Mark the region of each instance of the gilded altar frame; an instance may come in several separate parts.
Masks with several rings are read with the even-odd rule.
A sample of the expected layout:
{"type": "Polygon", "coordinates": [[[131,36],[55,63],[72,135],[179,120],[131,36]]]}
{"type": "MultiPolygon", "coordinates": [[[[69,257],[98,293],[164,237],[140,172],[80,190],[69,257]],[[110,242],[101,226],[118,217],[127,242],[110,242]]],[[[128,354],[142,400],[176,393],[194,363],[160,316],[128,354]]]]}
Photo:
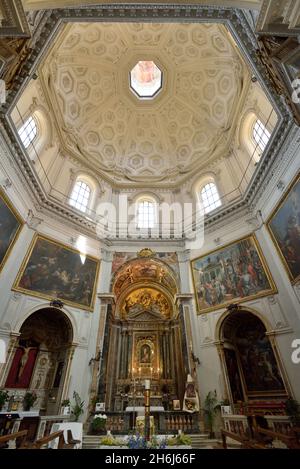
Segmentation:
{"type": "Polygon", "coordinates": [[[278,291],[260,246],[254,233],[249,235],[245,236],[214,250],[212,250],[190,261],[190,265],[192,276],[194,292],[196,300],[197,308],[197,313],[202,314],[213,311],[216,311],[226,307],[233,303],[237,303],[237,304],[252,300],[258,298],[276,294],[278,291]],[[236,244],[240,243],[247,240],[250,240],[255,249],[257,253],[267,279],[271,289],[261,291],[261,292],[240,298],[239,297],[231,299],[222,303],[207,307],[203,308],[200,307],[195,278],[193,264],[196,262],[209,256],[217,253],[236,244]]]}
{"type": "Polygon", "coordinates": [[[280,210],[286,202],[291,192],[300,182],[300,171],[289,185],[284,195],[279,201],[272,212],[267,221],[266,225],[271,238],[275,246],[277,252],[280,258],[292,284],[294,285],[300,281],[300,274],[295,277],[291,271],[287,261],[280,247],[279,242],[276,237],[271,227],[272,222],[280,210]]]}
{"type": "Polygon", "coordinates": [[[22,218],[19,213],[13,205],[11,201],[0,187],[0,198],[4,203],[8,209],[12,214],[15,218],[19,225],[13,237],[10,241],[7,250],[1,262],[0,260],[0,272],[1,272],[5,264],[8,259],[15,244],[19,236],[24,225],[24,222],[22,218]]]}
{"type": "MultiPolygon", "coordinates": [[[[82,255],[79,250],[75,249],[53,239],[47,236],[36,233],[31,242],[30,246],[23,260],[20,268],[12,288],[13,291],[17,291],[23,293],[27,295],[45,299],[50,300],[57,299],[57,296],[52,296],[38,291],[32,290],[27,289],[19,285],[22,278],[26,269],[27,265],[30,260],[32,254],[38,240],[43,240],[54,245],[71,252],[79,256],[82,255]]],[[[92,256],[88,255],[84,255],[86,259],[90,260],[96,264],[95,275],[94,279],[90,304],[88,305],[71,301],[62,297],[58,298],[66,304],[74,307],[92,312],[94,308],[96,293],[98,279],[100,266],[100,260],[92,256]]]]}

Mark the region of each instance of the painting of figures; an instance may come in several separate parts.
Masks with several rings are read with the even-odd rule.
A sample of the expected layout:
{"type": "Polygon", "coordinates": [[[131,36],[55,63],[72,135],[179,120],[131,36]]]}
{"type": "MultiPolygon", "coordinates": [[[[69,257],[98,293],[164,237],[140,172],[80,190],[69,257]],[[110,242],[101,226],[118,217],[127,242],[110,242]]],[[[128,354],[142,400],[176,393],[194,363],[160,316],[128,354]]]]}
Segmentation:
{"type": "Polygon", "coordinates": [[[15,241],[22,227],[22,221],[20,217],[16,211],[12,206],[3,191],[0,188],[0,272],[6,261],[15,241]]]}
{"type": "Polygon", "coordinates": [[[247,301],[257,297],[265,296],[276,292],[276,288],[257,241],[254,236],[249,236],[191,261],[194,286],[199,313],[215,310],[225,307],[232,303],[247,301]]]}
{"type": "Polygon", "coordinates": [[[267,225],[272,238],[292,282],[295,283],[300,280],[300,173],[290,187],[282,201],[278,205],[268,221],[267,225]]]}
{"type": "Polygon", "coordinates": [[[14,285],[13,290],[20,291],[31,295],[49,299],[58,299],[68,304],[91,311],[93,308],[99,268],[99,262],[98,260],[43,236],[36,235],[33,241],[21,268],[14,285]]]}
{"type": "Polygon", "coordinates": [[[224,357],[225,357],[227,373],[229,380],[233,402],[244,401],[243,391],[237,361],[236,355],[235,351],[231,349],[225,348],[224,351],[224,357]]]}
{"type": "Polygon", "coordinates": [[[246,318],[238,328],[236,334],[235,342],[239,355],[247,394],[259,395],[259,393],[281,392],[285,393],[285,389],[283,381],[279,371],[278,367],[270,341],[266,334],[266,330],[263,324],[254,317],[246,318]]]}

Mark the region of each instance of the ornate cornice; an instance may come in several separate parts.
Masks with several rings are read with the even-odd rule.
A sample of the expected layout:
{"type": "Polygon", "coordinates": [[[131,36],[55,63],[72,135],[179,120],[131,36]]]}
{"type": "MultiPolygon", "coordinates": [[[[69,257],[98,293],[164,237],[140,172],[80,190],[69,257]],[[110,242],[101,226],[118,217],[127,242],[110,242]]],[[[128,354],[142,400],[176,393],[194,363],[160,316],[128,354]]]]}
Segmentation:
{"type": "Polygon", "coordinates": [[[0,27],[0,37],[30,37],[30,31],[26,17],[21,0],[0,0],[0,13],[3,18],[0,27]]]}
{"type": "Polygon", "coordinates": [[[214,226],[221,221],[228,220],[249,213],[256,203],[263,187],[270,182],[276,170],[280,164],[280,149],[287,138],[293,125],[293,121],[290,111],[283,101],[274,93],[264,65],[260,60],[257,54],[257,44],[255,35],[243,11],[224,7],[208,7],[196,5],[98,5],[100,6],[53,10],[38,14],[31,22],[32,30],[31,46],[32,50],[20,73],[16,78],[8,95],[6,105],[1,107],[0,114],[3,127],[3,135],[14,159],[14,166],[18,168],[20,176],[35,200],[35,206],[41,211],[78,227],[85,232],[96,236],[95,229],[95,222],[82,217],[75,211],[47,195],[39,181],[24,151],[20,148],[14,127],[10,118],[10,113],[16,101],[33,74],[64,23],[78,21],[134,21],[185,22],[219,22],[225,24],[233,36],[251,66],[253,73],[259,80],[272,104],[277,111],[279,119],[277,127],[268,150],[260,164],[252,180],[244,197],[231,204],[226,205],[206,219],[206,227],[214,226]]]}

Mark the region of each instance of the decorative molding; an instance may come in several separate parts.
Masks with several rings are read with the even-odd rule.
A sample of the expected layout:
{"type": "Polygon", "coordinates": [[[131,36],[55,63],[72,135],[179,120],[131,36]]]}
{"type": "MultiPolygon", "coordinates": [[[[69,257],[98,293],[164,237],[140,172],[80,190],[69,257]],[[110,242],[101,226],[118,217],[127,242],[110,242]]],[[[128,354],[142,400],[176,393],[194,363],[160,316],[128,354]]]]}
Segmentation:
{"type": "Polygon", "coordinates": [[[277,187],[280,192],[284,192],[284,191],[286,187],[286,183],[285,185],[284,181],[280,180],[277,184],[277,187]]]}
{"type": "Polygon", "coordinates": [[[12,183],[10,179],[8,178],[6,178],[1,181],[1,186],[6,190],[12,186],[12,183]]]}
{"type": "Polygon", "coordinates": [[[38,227],[44,220],[41,218],[37,217],[34,215],[32,210],[29,210],[28,213],[26,221],[26,225],[27,224],[29,228],[36,231],[38,227]]]}
{"type": "Polygon", "coordinates": [[[19,292],[12,292],[11,295],[12,300],[16,302],[20,301],[20,300],[22,296],[23,295],[19,292]]]}
{"type": "Polygon", "coordinates": [[[2,17],[0,24],[0,37],[30,37],[30,31],[29,27],[23,7],[21,0],[0,0],[0,12],[2,17]]]}

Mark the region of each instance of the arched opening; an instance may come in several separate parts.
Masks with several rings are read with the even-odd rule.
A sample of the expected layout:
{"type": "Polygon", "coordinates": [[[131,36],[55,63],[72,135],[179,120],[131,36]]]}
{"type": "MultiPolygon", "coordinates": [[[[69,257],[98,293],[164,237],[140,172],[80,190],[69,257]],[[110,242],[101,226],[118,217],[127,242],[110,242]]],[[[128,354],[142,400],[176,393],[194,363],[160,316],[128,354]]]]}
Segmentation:
{"type": "Polygon", "coordinates": [[[60,310],[51,307],[41,309],[33,313],[25,320],[20,329],[20,335],[16,341],[13,352],[10,357],[10,361],[4,387],[15,396],[13,405],[16,410],[22,410],[22,402],[24,394],[29,391],[36,393],[37,398],[34,404],[34,409],[39,410],[41,415],[51,415],[59,413],[62,396],[69,366],[69,353],[73,339],[73,329],[68,317],[60,310]]]}
{"type": "Polygon", "coordinates": [[[90,200],[91,196],[91,189],[89,185],[84,181],[82,179],[78,179],[75,184],[72,191],[69,202],[71,206],[72,206],[78,210],[85,213],[86,212],[89,205],[90,200]]]}
{"type": "Polygon", "coordinates": [[[259,400],[264,401],[265,399],[282,401],[282,397],[287,395],[283,378],[280,369],[280,364],[274,350],[270,339],[267,333],[266,326],[258,316],[246,310],[238,309],[237,311],[230,314],[224,319],[220,329],[223,353],[225,375],[227,379],[228,390],[231,402],[234,404],[240,401],[255,404],[259,400]]]}
{"type": "Polygon", "coordinates": [[[134,430],[138,413],[144,410],[144,398],[145,380],[151,380],[151,394],[150,401],[156,429],[162,431],[161,426],[167,417],[174,412],[174,402],[178,402],[178,408],[183,412],[176,417],[182,419],[182,425],[191,425],[193,415],[184,413],[183,403],[187,376],[190,372],[183,310],[175,304],[174,298],[178,290],[176,275],[167,264],[155,258],[135,258],[125,263],[117,270],[112,283],[112,291],[116,302],[107,318],[103,349],[103,359],[98,390],[99,402],[105,402],[105,408],[111,419],[122,413],[129,423],[129,429],[134,430]]]}
{"type": "Polygon", "coordinates": [[[136,226],[138,230],[150,230],[155,228],[158,224],[158,202],[152,195],[144,194],[136,198],[134,204],[135,202],[135,212],[136,226]]]}
{"type": "Polygon", "coordinates": [[[214,210],[222,206],[223,202],[224,204],[223,196],[217,184],[216,180],[215,175],[211,173],[212,174],[207,174],[197,180],[193,186],[194,195],[197,202],[203,210],[205,214],[208,214],[214,210]]]}
{"type": "Polygon", "coordinates": [[[36,139],[38,134],[38,130],[36,121],[35,117],[31,116],[29,116],[25,123],[20,127],[18,132],[25,149],[27,149],[31,143],[33,143],[35,139],[36,139]]]}

